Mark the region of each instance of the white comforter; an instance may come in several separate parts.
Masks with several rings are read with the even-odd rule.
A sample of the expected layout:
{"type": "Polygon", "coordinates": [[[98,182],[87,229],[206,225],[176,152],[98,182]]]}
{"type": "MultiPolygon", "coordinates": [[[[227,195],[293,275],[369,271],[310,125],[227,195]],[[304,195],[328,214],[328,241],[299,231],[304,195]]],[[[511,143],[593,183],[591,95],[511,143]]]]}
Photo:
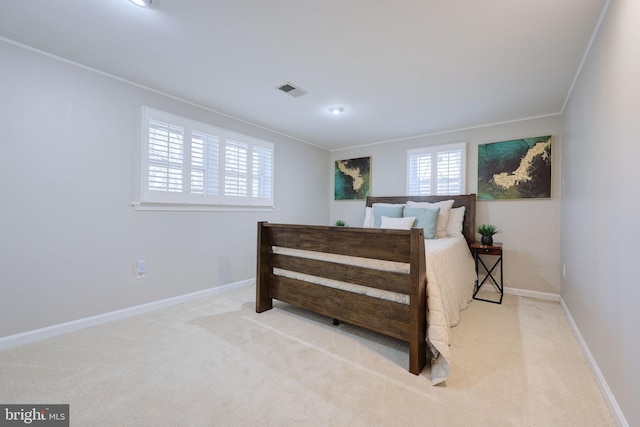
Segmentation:
{"type": "Polygon", "coordinates": [[[448,378],[450,371],[450,327],[457,325],[460,319],[459,312],[467,307],[472,298],[476,275],[474,262],[465,239],[461,237],[432,239],[425,239],[426,257],[428,310],[427,315],[428,324],[427,341],[431,350],[434,355],[431,366],[431,380],[434,385],[443,382],[448,378]]]}
{"type": "MultiPolygon", "coordinates": [[[[474,263],[464,237],[448,237],[435,239],[425,239],[428,307],[427,318],[428,325],[427,342],[433,355],[431,363],[431,380],[434,385],[447,380],[450,370],[449,328],[459,323],[459,312],[468,306],[471,299],[476,276],[474,263]]],[[[382,270],[409,272],[409,264],[402,263],[290,249],[275,247],[274,252],[353,265],[361,265],[382,270]]],[[[279,269],[275,268],[273,273],[288,277],[365,294],[371,296],[408,304],[408,296],[327,279],[279,269]]]]}

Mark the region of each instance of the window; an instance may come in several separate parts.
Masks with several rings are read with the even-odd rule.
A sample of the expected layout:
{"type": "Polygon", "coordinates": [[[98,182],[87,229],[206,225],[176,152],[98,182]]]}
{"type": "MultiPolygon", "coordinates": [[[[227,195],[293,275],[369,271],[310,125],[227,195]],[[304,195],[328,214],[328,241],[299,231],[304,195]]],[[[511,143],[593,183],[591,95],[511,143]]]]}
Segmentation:
{"type": "Polygon", "coordinates": [[[273,207],[274,148],[272,143],[149,108],[143,107],[142,169],[141,198],[140,206],[162,206],[241,207],[273,207]]]}
{"type": "Polygon", "coordinates": [[[465,186],[466,156],[466,143],[451,144],[408,150],[407,155],[408,166],[407,171],[407,195],[445,195],[464,194],[466,190],[465,186]]]}

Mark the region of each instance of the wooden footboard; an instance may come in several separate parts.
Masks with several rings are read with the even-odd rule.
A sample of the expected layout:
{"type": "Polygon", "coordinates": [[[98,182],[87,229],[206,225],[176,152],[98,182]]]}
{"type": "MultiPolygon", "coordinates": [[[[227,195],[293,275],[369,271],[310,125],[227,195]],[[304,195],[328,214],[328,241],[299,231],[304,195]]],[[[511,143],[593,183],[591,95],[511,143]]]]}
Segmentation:
{"type": "Polygon", "coordinates": [[[326,316],[343,321],[409,342],[409,372],[418,375],[426,365],[426,267],[423,229],[400,230],[276,224],[258,222],[256,311],[261,312],[271,309],[273,298],[326,316]],[[287,248],[405,263],[409,264],[409,273],[400,273],[275,253],[273,247],[287,248]],[[274,268],[292,271],[407,295],[409,299],[408,305],[274,274],[274,268]]]}

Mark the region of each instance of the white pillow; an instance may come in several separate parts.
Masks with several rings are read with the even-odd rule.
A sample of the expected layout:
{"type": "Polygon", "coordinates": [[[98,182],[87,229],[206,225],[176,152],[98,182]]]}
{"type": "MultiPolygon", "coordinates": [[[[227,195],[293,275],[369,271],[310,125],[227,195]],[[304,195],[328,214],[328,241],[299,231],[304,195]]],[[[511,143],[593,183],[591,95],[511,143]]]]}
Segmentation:
{"type": "Polygon", "coordinates": [[[380,228],[393,229],[411,229],[416,218],[414,217],[407,217],[395,218],[383,216],[381,218],[381,224],[380,228]]]}
{"type": "Polygon", "coordinates": [[[365,215],[363,225],[364,228],[373,228],[373,220],[374,222],[373,215],[373,208],[371,207],[366,207],[365,210],[365,215]]]}
{"type": "Polygon", "coordinates": [[[420,202],[408,201],[407,204],[408,206],[417,207],[422,207],[431,209],[440,208],[436,233],[436,237],[440,238],[443,237],[447,237],[447,228],[448,226],[450,213],[454,200],[445,200],[447,201],[436,202],[438,203],[420,202]]]}
{"type": "Polygon", "coordinates": [[[461,236],[462,234],[465,208],[463,205],[462,207],[452,208],[450,212],[449,220],[447,228],[447,234],[450,236],[461,236]]]}

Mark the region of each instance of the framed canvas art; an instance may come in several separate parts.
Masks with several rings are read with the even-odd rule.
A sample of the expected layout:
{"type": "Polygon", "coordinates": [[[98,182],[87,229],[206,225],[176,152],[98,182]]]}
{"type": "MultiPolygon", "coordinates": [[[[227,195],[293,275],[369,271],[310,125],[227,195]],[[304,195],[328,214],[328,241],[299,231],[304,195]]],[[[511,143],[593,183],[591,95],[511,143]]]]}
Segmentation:
{"type": "Polygon", "coordinates": [[[335,200],[353,200],[366,199],[370,194],[371,170],[371,157],[363,157],[353,159],[339,160],[335,162],[334,182],[335,190],[335,200]]]}
{"type": "Polygon", "coordinates": [[[551,136],[536,137],[482,144],[478,146],[478,190],[477,199],[482,200],[539,198],[551,198],[551,136]]]}

